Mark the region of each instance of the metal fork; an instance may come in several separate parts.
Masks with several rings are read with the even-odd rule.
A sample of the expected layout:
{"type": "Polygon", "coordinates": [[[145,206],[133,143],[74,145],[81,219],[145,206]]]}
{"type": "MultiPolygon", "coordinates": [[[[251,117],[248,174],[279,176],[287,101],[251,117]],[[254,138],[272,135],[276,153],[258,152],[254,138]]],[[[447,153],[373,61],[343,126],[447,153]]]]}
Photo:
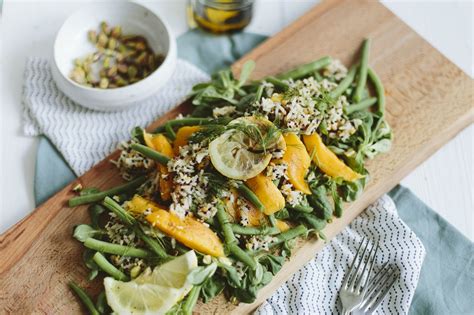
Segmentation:
{"type": "Polygon", "coordinates": [[[388,293],[388,292],[398,278],[400,273],[396,267],[388,266],[388,262],[386,262],[370,282],[366,293],[363,301],[356,310],[352,311],[352,315],[369,315],[373,314],[388,293]]]}
{"type": "Polygon", "coordinates": [[[364,238],[361,243],[346,275],[339,293],[343,308],[342,313],[344,315],[348,314],[362,303],[368,288],[368,283],[378,248],[378,244],[371,247],[367,256],[366,253],[369,247],[369,241],[364,238]],[[355,266],[357,261],[358,261],[356,268],[355,266]]]}

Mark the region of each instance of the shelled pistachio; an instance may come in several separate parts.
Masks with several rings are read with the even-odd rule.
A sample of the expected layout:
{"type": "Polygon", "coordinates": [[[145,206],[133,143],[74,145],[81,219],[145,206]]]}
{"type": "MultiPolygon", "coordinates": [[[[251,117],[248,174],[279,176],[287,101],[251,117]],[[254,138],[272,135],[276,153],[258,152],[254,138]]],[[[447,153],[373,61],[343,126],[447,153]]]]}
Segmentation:
{"type": "Polygon", "coordinates": [[[98,30],[91,30],[87,32],[87,39],[95,46],[96,51],[81,58],[74,59],[74,67],[70,74],[70,78],[74,81],[82,85],[96,88],[107,89],[122,87],[140,81],[149,75],[154,71],[162,64],[164,57],[154,53],[145,37],[139,35],[123,34],[121,26],[110,26],[106,21],[100,23],[98,30]]]}

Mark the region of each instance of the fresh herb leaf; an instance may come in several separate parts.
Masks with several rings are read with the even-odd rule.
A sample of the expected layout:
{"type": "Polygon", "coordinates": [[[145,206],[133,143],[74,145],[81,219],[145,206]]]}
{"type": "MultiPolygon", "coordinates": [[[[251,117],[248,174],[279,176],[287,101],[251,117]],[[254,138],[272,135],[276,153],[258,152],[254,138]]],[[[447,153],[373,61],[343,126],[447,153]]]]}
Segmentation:
{"type": "Polygon", "coordinates": [[[212,277],[215,272],[217,268],[217,264],[215,262],[205,267],[203,266],[198,267],[194,269],[188,274],[187,281],[192,284],[195,285],[200,285],[204,283],[208,278],[212,277]]]}
{"type": "Polygon", "coordinates": [[[104,231],[94,229],[94,228],[89,225],[85,224],[77,225],[74,229],[73,237],[77,239],[78,241],[83,242],[88,238],[92,238],[99,235],[103,235],[104,231]]]}

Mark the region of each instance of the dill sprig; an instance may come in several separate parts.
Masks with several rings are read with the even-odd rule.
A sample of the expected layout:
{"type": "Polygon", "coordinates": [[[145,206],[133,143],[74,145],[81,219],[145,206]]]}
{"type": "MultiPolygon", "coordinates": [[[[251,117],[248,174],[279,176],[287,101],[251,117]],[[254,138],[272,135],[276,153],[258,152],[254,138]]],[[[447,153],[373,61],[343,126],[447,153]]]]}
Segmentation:
{"type": "Polygon", "coordinates": [[[208,172],[204,173],[204,175],[207,179],[208,184],[207,186],[209,194],[207,195],[212,196],[217,196],[219,197],[221,195],[222,191],[227,190],[229,187],[229,179],[219,173],[215,172],[208,172]]]}
{"type": "Polygon", "coordinates": [[[220,136],[222,133],[226,131],[226,126],[222,125],[206,125],[198,131],[194,133],[190,136],[189,141],[192,143],[200,143],[206,141],[211,141],[216,138],[220,136]]]}

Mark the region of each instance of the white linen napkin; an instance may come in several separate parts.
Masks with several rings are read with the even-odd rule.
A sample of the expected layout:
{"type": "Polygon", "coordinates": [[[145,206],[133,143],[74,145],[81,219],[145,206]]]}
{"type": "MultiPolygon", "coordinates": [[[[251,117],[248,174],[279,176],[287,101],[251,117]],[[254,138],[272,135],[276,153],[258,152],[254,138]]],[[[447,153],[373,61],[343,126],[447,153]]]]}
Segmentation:
{"type": "MultiPolygon", "coordinates": [[[[334,239],[303,268],[299,271],[257,310],[256,314],[331,314],[340,313],[341,309],[337,296],[344,275],[362,237],[367,237],[374,243],[379,240],[380,250],[377,260],[378,267],[387,260],[398,266],[402,274],[377,312],[381,314],[407,314],[418,280],[425,252],[422,243],[398,216],[394,203],[388,196],[383,196],[356,219],[339,235],[334,239]]],[[[82,174],[116,148],[118,143],[129,138],[131,129],[136,126],[145,126],[183,100],[194,84],[208,80],[209,76],[191,64],[183,60],[178,61],[176,70],[170,81],[158,94],[145,101],[143,105],[119,112],[102,112],[86,109],[72,102],[57,89],[52,79],[47,60],[39,58],[31,58],[27,61],[23,94],[24,112],[24,134],[32,136],[43,134],[51,140],[77,175],[82,174]]]]}
{"type": "Polygon", "coordinates": [[[289,314],[340,314],[342,310],[338,294],[344,277],[363,237],[368,238],[372,244],[379,242],[379,248],[374,269],[374,275],[386,261],[397,266],[400,271],[400,276],[374,314],[407,314],[416,288],[425,254],[425,250],[420,240],[399,217],[394,203],[389,196],[385,195],[370,206],[336,237],[332,240],[306,265],[296,273],[265,302],[258,308],[255,314],[262,315],[289,314]]]}
{"type": "Polygon", "coordinates": [[[168,83],[155,95],[144,101],[141,105],[119,112],[102,112],[87,109],[74,103],[58,90],[52,78],[47,59],[33,57],[28,59],[26,65],[23,93],[24,114],[23,129],[25,134],[30,136],[45,135],[61,153],[76,175],[80,176],[115,149],[121,141],[129,139],[132,128],[136,126],[146,126],[185,99],[194,84],[209,80],[209,75],[185,60],[178,60],[175,71],[168,83]]]}

